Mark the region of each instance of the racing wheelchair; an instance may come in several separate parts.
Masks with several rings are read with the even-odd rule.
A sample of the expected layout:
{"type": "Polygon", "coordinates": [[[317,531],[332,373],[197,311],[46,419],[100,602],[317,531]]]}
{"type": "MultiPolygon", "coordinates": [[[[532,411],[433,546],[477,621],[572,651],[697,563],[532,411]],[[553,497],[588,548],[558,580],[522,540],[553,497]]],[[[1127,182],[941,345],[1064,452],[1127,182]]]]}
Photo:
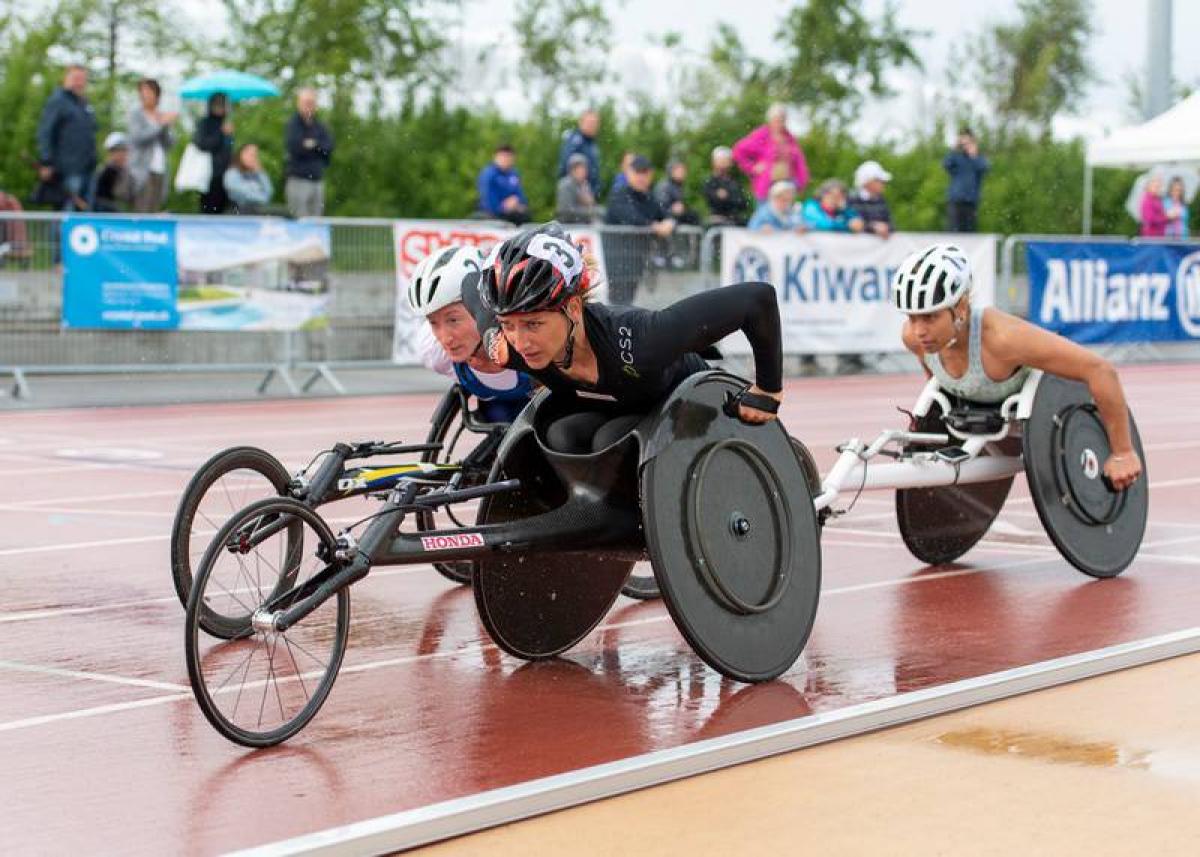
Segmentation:
{"type": "Polygon", "coordinates": [[[418,475],[396,484],[359,536],[350,528],[336,535],[313,506],[289,496],[259,500],[228,518],[205,551],[188,597],[185,642],[189,679],[203,713],[217,730],[236,743],[258,747],[280,743],[304,727],[325,701],[340,668],[349,632],[350,586],[382,566],[473,561],[473,593],[484,628],[501,649],[525,660],[551,657],[570,649],[596,627],[620,592],[635,562],[649,557],[670,615],[694,650],[719,672],[744,682],[774,679],[796,661],[811,631],[819,596],[821,563],[816,512],[802,448],[777,421],[754,427],[737,420],[731,401],[746,383],[720,371],[694,375],[622,438],[598,452],[582,455],[554,452],[545,442],[546,426],[575,404],[540,391],[504,435],[486,483],[466,486],[460,474],[430,479],[418,475]],[[423,516],[479,499],[477,522],[469,527],[421,529],[423,516]],[[243,622],[238,636],[215,642],[201,635],[201,617],[210,610],[243,622]]]}
{"type": "MultiPolygon", "coordinates": [[[[723,675],[746,683],[774,679],[792,666],[808,641],[819,601],[821,573],[820,528],[844,487],[895,489],[899,530],[912,553],[927,563],[950,562],[979,542],[999,512],[1016,474],[1025,470],[1035,505],[1050,538],[1071,564],[1096,578],[1118,575],[1137,554],[1149,510],[1145,475],[1122,493],[1105,486],[1100,470],[1109,442],[1084,386],[1032,373],[1021,392],[997,406],[954,405],[933,381],[920,394],[909,431],[885,431],[869,445],[850,439],[827,477],[820,481],[810,454],[776,421],[753,427],[737,421],[735,398],[746,382],[713,370],[693,376],[624,437],[598,452],[578,456],[554,451],[545,442],[546,426],[574,405],[543,390],[504,434],[486,483],[464,487],[458,474],[444,480],[413,478],[396,485],[360,537],[348,529],[336,535],[312,507],[288,497],[262,500],[234,514],[219,531],[201,561],[188,603],[185,644],[190,682],[200,707],[214,727],[233,742],[255,747],[275,745],[300,731],[322,706],[340,669],[349,631],[349,587],[377,567],[436,561],[472,561],[473,592],[484,629],[501,649],[524,660],[551,657],[570,649],[597,626],[619,593],[634,561],[649,557],[670,617],[698,656],[723,675]],[[405,522],[469,500],[481,500],[475,526],[404,532],[405,522]],[[206,647],[199,620],[206,608],[240,616],[244,629],[238,638],[206,647]],[[871,465],[879,455],[895,461],[871,465]]],[[[1143,449],[1131,417],[1136,449],[1143,449]]]]}
{"type": "MultiPolygon", "coordinates": [[[[384,498],[396,484],[419,477],[424,484],[443,483],[456,476],[463,488],[485,482],[507,424],[488,422],[470,407],[470,395],[457,383],[446,392],[433,413],[425,443],[409,444],[374,441],[339,443],[317,455],[306,467],[292,475],[273,454],[257,447],[235,446],[216,453],[196,471],[181,497],[173,522],[170,544],[171,579],[182,605],[186,608],[195,569],[209,540],[228,516],[255,499],[274,496],[290,497],[315,508],[334,501],[361,496],[384,498]],[[349,464],[390,455],[418,455],[418,461],[354,466],[349,464]]],[[[207,609],[200,624],[207,633],[228,639],[245,632],[245,618],[224,617],[207,609]]],[[[653,574],[631,573],[621,591],[630,598],[647,599],[659,597],[653,574]]],[[[471,582],[470,562],[433,562],[434,568],[453,583],[471,582]]],[[[430,530],[437,525],[432,511],[415,517],[419,529],[430,530]]],[[[453,523],[463,526],[452,509],[447,509],[453,523]]]]}
{"type": "Polygon", "coordinates": [[[1132,413],[1128,419],[1135,449],[1143,463],[1143,475],[1124,491],[1115,491],[1101,470],[1111,451],[1104,425],[1085,385],[1033,370],[1019,391],[996,405],[954,400],[931,378],[915,402],[909,431],[886,430],[868,444],[854,437],[839,447],[841,455],[823,482],[816,501],[824,519],[832,513],[832,505],[842,490],[894,489],[898,529],[908,550],[921,561],[936,565],[956,561],[983,538],[1002,509],[1017,474],[1024,472],[1037,514],[1051,542],[1072,566],[1097,579],[1117,576],[1131,564],[1140,546],[1148,516],[1148,478],[1140,435],[1132,413]],[[889,463],[871,463],[880,455],[894,460],[889,463]]]}

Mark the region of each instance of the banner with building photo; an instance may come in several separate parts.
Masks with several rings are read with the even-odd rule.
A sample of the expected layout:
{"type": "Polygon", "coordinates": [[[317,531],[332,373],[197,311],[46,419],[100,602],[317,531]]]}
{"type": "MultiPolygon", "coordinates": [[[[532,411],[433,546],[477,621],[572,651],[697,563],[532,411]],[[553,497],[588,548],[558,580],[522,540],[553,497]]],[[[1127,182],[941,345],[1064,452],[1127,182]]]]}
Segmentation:
{"type": "Polygon", "coordinates": [[[272,218],[244,218],[192,218],[180,220],[177,227],[179,329],[193,330],[283,331],[319,329],[328,326],[331,245],[330,226],[272,218]]]}
{"type": "MultiPolygon", "coordinates": [[[[744,230],[724,230],[721,243],[722,282],[764,281],[773,284],[779,296],[784,354],[844,354],[896,352],[904,349],[899,336],[904,317],[891,304],[890,281],[897,267],[910,253],[938,242],[953,243],[961,248],[971,261],[974,277],[972,305],[983,306],[994,303],[996,247],[996,236],[928,233],[894,233],[888,240],[869,235],[829,233],[767,233],[744,230]]],[[[749,344],[740,333],[724,341],[721,348],[729,354],[749,354],[749,344]]]]}
{"type": "Polygon", "coordinates": [[[69,328],[283,331],[321,328],[328,322],[329,227],[270,218],[137,218],[71,216],[63,221],[64,290],[62,326],[69,328]]]}
{"type": "Polygon", "coordinates": [[[1082,344],[1188,341],[1200,338],[1200,253],[1194,245],[1148,244],[1099,242],[1029,242],[1027,248],[1031,321],[1082,344]]]}
{"type": "MultiPolygon", "coordinates": [[[[474,245],[486,256],[494,246],[514,233],[517,229],[507,225],[474,221],[453,222],[425,220],[403,220],[394,222],[393,231],[395,250],[397,284],[393,352],[393,360],[400,365],[417,365],[420,361],[416,346],[421,319],[413,314],[408,306],[407,291],[412,272],[424,258],[447,246],[456,245],[474,245]]],[[[574,241],[595,257],[600,269],[599,285],[594,293],[594,299],[602,301],[607,299],[606,278],[601,234],[598,230],[580,226],[565,226],[574,241]]]]}

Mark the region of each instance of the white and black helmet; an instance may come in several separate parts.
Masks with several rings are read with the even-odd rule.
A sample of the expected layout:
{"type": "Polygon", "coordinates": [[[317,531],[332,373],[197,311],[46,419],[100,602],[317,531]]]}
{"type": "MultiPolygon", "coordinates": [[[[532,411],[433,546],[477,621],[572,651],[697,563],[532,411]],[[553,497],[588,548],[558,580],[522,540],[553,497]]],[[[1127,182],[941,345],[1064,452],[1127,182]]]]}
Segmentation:
{"type": "Polygon", "coordinates": [[[413,312],[424,317],[461,300],[464,288],[468,283],[474,288],[481,270],[482,255],[475,246],[449,246],[440,249],[423,259],[413,271],[407,291],[408,303],[413,312]]]}
{"type": "Polygon", "coordinates": [[[893,276],[893,302],[897,309],[908,314],[925,314],[953,306],[972,289],[972,276],[969,260],[960,248],[951,244],[935,244],[910,255],[903,261],[893,276]]]}

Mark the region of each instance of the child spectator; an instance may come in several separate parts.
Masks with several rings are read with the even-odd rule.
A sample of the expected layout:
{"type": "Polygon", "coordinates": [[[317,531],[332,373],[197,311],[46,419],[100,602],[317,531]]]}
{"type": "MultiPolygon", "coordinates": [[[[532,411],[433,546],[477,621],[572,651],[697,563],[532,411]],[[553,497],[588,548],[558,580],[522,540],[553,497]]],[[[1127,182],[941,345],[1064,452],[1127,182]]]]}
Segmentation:
{"type": "Polygon", "coordinates": [[[597,211],[595,200],[589,180],[589,161],[584,154],[577,152],[568,157],[568,171],[558,182],[556,190],[556,219],[563,223],[587,224],[596,219],[597,211]]]}
{"type": "Polygon", "coordinates": [[[721,146],[714,149],[712,153],[712,173],[705,181],[702,191],[709,210],[707,225],[744,225],[747,219],[748,201],[741,185],[732,174],[733,158],[731,148],[721,146]]]}
{"type": "Polygon", "coordinates": [[[91,210],[99,212],[118,212],[126,210],[133,199],[133,186],[128,166],[129,147],[125,135],[119,132],[109,133],[104,142],[106,157],[94,178],[88,199],[91,210]]]}
{"type": "Polygon", "coordinates": [[[749,229],[763,232],[784,231],[805,232],[807,227],[801,211],[796,202],[797,188],[790,180],[781,180],[774,183],[769,190],[767,200],[760,204],[748,224],[749,229]]]}
{"type": "Polygon", "coordinates": [[[224,188],[235,212],[239,214],[262,214],[268,210],[273,193],[273,184],[261,165],[257,145],[248,142],[239,148],[231,166],[225,173],[223,179],[224,188]]]}
{"type": "Polygon", "coordinates": [[[814,198],[807,200],[803,207],[803,215],[806,226],[815,231],[858,232],[863,231],[863,221],[856,211],[847,207],[846,187],[839,179],[828,179],[820,185],[814,198]]]}

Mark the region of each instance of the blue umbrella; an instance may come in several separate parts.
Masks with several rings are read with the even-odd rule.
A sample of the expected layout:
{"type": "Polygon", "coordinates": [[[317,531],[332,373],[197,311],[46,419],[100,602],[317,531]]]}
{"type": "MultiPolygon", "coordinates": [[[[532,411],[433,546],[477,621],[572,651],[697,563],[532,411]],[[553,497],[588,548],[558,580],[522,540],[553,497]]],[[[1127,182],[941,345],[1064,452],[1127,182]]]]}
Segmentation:
{"type": "Polygon", "coordinates": [[[184,82],[180,91],[181,99],[206,100],[216,93],[224,93],[232,103],[254,98],[275,97],[280,95],[278,88],[268,80],[253,74],[227,70],[214,72],[196,77],[184,82]]]}

